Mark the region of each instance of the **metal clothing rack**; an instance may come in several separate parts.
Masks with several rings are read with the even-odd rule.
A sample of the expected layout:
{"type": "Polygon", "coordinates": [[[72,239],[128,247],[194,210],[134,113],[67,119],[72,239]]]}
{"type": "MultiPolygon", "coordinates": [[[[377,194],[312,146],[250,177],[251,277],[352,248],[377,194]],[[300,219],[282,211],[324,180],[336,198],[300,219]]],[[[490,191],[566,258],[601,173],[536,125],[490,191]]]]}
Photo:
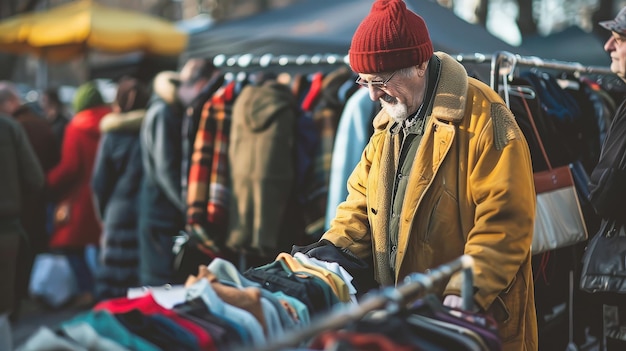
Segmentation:
{"type": "Polygon", "coordinates": [[[535,56],[524,56],[506,51],[498,51],[491,55],[478,53],[470,54],[460,54],[455,56],[456,60],[462,63],[490,63],[490,87],[495,91],[500,93],[500,81],[502,80],[504,87],[504,97],[506,105],[509,106],[509,93],[507,83],[512,77],[516,69],[521,66],[540,68],[548,70],[554,70],[562,72],[572,72],[577,76],[583,74],[610,75],[614,75],[609,67],[595,66],[589,66],[576,62],[547,59],[543,59],[535,56]]]}
{"type": "MultiPolygon", "coordinates": [[[[595,66],[587,66],[577,62],[563,61],[540,58],[536,56],[524,56],[506,51],[499,51],[492,54],[476,53],[451,55],[460,63],[490,63],[490,86],[497,92],[500,77],[509,77],[518,66],[526,66],[585,74],[613,74],[609,67],[595,66]]],[[[225,55],[221,54],[214,57],[213,62],[216,67],[225,68],[236,68],[241,69],[298,66],[309,66],[349,64],[349,56],[337,54],[293,55],[256,54],[225,55]]]]}
{"type": "Polygon", "coordinates": [[[491,77],[490,86],[496,91],[498,91],[499,78],[502,76],[510,76],[518,66],[525,66],[570,72],[577,74],[614,74],[609,67],[595,66],[587,66],[577,62],[550,60],[544,59],[534,56],[524,56],[506,51],[499,51],[492,55],[491,60],[491,77]]]}
{"type": "MultiPolygon", "coordinates": [[[[222,54],[214,56],[213,63],[216,67],[225,68],[247,68],[260,67],[265,68],[275,66],[286,66],[293,65],[297,66],[316,65],[326,65],[349,64],[349,55],[331,54],[298,55],[250,54],[227,55],[222,54]]],[[[492,54],[472,53],[474,54],[463,54],[453,55],[460,63],[476,63],[491,62],[492,54]]]]}
{"type": "Polygon", "coordinates": [[[287,332],[285,338],[273,342],[262,348],[255,347],[254,351],[276,351],[296,346],[302,342],[310,339],[327,330],[336,330],[361,319],[370,312],[383,309],[393,312],[401,309],[403,305],[431,291],[434,285],[446,279],[450,278],[452,274],[461,271],[463,275],[463,283],[461,295],[463,303],[463,309],[471,310],[473,306],[473,258],[468,255],[464,255],[450,262],[431,269],[426,273],[414,273],[408,276],[402,284],[396,287],[389,287],[367,293],[357,305],[340,306],[327,314],[319,316],[312,321],[310,325],[298,330],[287,332]]]}
{"type": "Polygon", "coordinates": [[[265,68],[275,66],[295,66],[322,65],[327,65],[348,64],[348,55],[330,54],[300,55],[280,55],[266,54],[260,55],[246,54],[240,55],[218,55],[214,57],[213,64],[217,67],[223,68],[226,67],[249,68],[258,67],[265,68]]]}

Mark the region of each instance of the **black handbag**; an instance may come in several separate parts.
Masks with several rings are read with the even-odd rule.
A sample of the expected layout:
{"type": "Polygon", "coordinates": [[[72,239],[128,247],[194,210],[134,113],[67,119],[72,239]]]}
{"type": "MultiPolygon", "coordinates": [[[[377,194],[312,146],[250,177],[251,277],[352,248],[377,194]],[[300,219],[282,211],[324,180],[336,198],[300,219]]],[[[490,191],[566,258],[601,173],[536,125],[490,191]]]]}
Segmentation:
{"type": "Polygon", "coordinates": [[[205,248],[197,237],[181,230],[178,236],[174,237],[175,242],[173,247],[174,259],[173,265],[174,273],[173,283],[178,284],[185,282],[189,275],[193,275],[197,274],[199,264],[200,265],[208,265],[214,258],[218,257],[218,255],[205,248]]]}
{"type": "Polygon", "coordinates": [[[603,219],[598,233],[590,239],[582,258],[583,263],[580,282],[580,289],[587,292],[603,292],[626,293],[626,225],[613,220],[609,220],[603,219]]]}

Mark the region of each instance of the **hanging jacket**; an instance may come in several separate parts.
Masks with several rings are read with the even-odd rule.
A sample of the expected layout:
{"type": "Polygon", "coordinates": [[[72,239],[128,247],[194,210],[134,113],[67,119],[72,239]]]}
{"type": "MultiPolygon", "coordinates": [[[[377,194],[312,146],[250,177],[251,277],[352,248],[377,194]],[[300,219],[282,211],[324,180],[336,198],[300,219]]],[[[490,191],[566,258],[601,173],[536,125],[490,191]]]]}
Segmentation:
{"type": "MultiPolygon", "coordinates": [[[[348,182],[349,195],[339,207],[330,228],[322,237],[364,259],[372,254],[376,279],[382,285],[396,284],[413,272],[422,272],[467,254],[474,258],[474,299],[479,307],[494,315],[499,324],[505,350],[537,350],[537,328],[530,251],[535,210],[535,194],[528,146],[512,115],[496,92],[481,82],[468,76],[461,64],[445,53],[435,53],[441,61],[440,77],[435,88],[432,114],[426,117],[429,122],[417,151],[409,177],[402,211],[399,215],[398,243],[395,276],[391,275],[388,244],[391,195],[395,166],[394,144],[399,142],[399,135],[389,131],[394,125],[384,110],[374,120],[375,131],[348,182]]],[[[462,276],[456,273],[438,295],[460,295],[462,276]]]]}
{"type": "Polygon", "coordinates": [[[91,183],[93,167],[100,137],[99,123],[103,116],[111,111],[108,106],[99,106],[80,111],[75,115],[67,126],[62,146],[61,161],[47,175],[47,185],[56,204],[55,224],[50,241],[50,247],[83,247],[89,244],[98,244],[101,230],[100,223],[96,216],[90,182],[91,183]]]}
{"type": "Polygon", "coordinates": [[[187,224],[200,224],[213,238],[219,238],[218,242],[223,243],[228,224],[228,215],[230,195],[228,166],[228,153],[231,122],[232,106],[236,98],[234,80],[216,91],[210,99],[204,104],[195,139],[188,179],[187,204],[187,224]]]}
{"type": "Polygon", "coordinates": [[[329,229],[331,220],[335,217],[337,207],[346,197],[348,192],[346,186],[347,180],[360,158],[362,151],[371,136],[372,122],[374,117],[380,109],[378,103],[373,101],[369,97],[369,93],[368,89],[359,89],[346,101],[345,108],[340,117],[332,154],[328,193],[328,199],[326,207],[325,229],[329,229]]]}
{"type": "Polygon", "coordinates": [[[324,76],[321,82],[321,87],[313,109],[312,119],[315,125],[315,130],[319,136],[319,143],[313,161],[311,169],[307,172],[302,192],[304,196],[300,197],[304,199],[303,206],[303,214],[305,222],[306,234],[305,243],[315,242],[323,235],[327,201],[329,181],[331,166],[331,160],[337,127],[340,116],[345,104],[339,97],[339,90],[346,81],[352,82],[352,74],[348,66],[343,66],[324,76]]]}
{"type": "Polygon", "coordinates": [[[288,87],[271,80],[260,86],[246,85],[233,105],[232,123],[230,137],[229,160],[231,172],[231,189],[229,231],[226,245],[236,251],[256,251],[262,255],[274,256],[284,246],[288,249],[291,242],[280,240],[290,199],[292,195],[295,178],[294,151],[294,134],[297,112],[296,102],[288,87]]]}

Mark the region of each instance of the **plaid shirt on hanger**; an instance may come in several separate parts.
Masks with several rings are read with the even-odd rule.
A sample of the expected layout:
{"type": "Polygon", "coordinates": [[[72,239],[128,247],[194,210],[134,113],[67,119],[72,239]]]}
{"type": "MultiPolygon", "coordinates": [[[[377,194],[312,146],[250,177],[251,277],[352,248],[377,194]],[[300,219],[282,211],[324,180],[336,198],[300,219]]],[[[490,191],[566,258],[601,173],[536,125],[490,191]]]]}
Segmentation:
{"type": "Polygon", "coordinates": [[[235,91],[235,82],[231,82],[216,91],[214,95],[204,104],[194,145],[188,181],[187,210],[187,224],[200,224],[206,229],[210,228],[208,234],[215,238],[219,236],[225,236],[229,217],[228,211],[230,194],[228,164],[228,148],[233,104],[236,96],[235,91]]]}

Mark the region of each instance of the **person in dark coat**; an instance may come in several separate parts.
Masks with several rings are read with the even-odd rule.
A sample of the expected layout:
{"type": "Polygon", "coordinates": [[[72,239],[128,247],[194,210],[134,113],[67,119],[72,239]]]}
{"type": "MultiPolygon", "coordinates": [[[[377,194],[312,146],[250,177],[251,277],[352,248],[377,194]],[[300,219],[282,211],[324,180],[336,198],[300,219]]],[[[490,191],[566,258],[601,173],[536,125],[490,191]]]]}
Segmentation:
{"type": "Polygon", "coordinates": [[[87,262],[85,253],[88,246],[98,248],[101,232],[101,226],[95,212],[91,187],[92,173],[100,137],[99,125],[102,118],[112,110],[105,102],[94,82],[87,82],[79,87],[75,94],[73,101],[73,108],[76,113],[66,128],[61,153],[61,162],[46,175],[46,182],[52,199],[56,205],[54,213],[54,227],[49,243],[51,250],[67,255],[76,278],[79,291],[75,302],[82,305],[91,303],[93,298],[93,274],[87,262]]]}
{"type": "Polygon", "coordinates": [[[103,225],[103,231],[101,239],[99,264],[95,284],[95,296],[97,300],[126,296],[128,288],[138,286],[138,222],[139,190],[143,172],[139,138],[139,131],[146,112],[149,95],[147,87],[137,79],[125,76],[119,82],[112,112],[104,116],[100,123],[101,138],[95,163],[92,185],[97,210],[103,225]]]}
{"type": "MultiPolygon", "coordinates": [[[[595,230],[594,236],[620,235],[620,228],[626,227],[626,208],[624,200],[626,193],[626,98],[622,98],[611,119],[611,123],[606,134],[598,161],[591,172],[589,179],[589,200],[595,213],[600,219],[600,223],[595,230]]],[[[626,298],[623,292],[618,289],[620,276],[618,271],[613,282],[605,277],[587,277],[600,282],[592,293],[586,292],[582,297],[587,299],[584,312],[586,325],[590,328],[590,334],[600,340],[599,350],[626,350],[626,339],[620,331],[626,326],[626,298]]],[[[626,7],[623,7],[614,19],[598,22],[601,26],[610,32],[603,48],[610,55],[610,69],[618,77],[626,83],[626,7]]],[[[598,256],[609,257],[615,262],[624,263],[624,256],[619,254],[621,248],[606,252],[594,251],[598,256]]],[[[607,271],[613,267],[607,258],[607,271]]],[[[587,251],[591,248],[593,244],[588,244],[587,251]]]]}
{"type": "Polygon", "coordinates": [[[21,238],[26,236],[19,217],[24,204],[24,193],[19,189],[28,189],[32,191],[43,188],[45,178],[40,164],[23,128],[12,118],[6,115],[0,114],[0,176],[0,276],[2,280],[0,287],[0,350],[12,350],[12,335],[9,320],[9,313],[16,308],[14,295],[16,291],[15,287],[18,270],[18,255],[21,238]]]}
{"type": "Polygon", "coordinates": [[[179,78],[178,72],[166,71],[158,73],[153,82],[153,93],[140,132],[140,139],[144,174],[140,190],[139,223],[140,285],[159,285],[172,283],[174,275],[174,255],[172,251],[175,236],[184,228],[184,217],[185,205],[181,192],[182,126],[182,108],[176,95],[179,78]]]}
{"type": "MultiPolygon", "coordinates": [[[[59,153],[56,147],[56,141],[52,130],[48,123],[29,106],[22,101],[14,84],[8,81],[0,81],[0,112],[13,117],[23,128],[44,172],[48,172],[59,160],[59,153]]],[[[38,191],[30,191],[24,199],[23,210],[21,214],[21,224],[27,234],[22,240],[19,251],[18,260],[18,280],[15,286],[17,290],[15,296],[18,301],[27,297],[28,282],[35,256],[48,249],[48,233],[46,227],[46,189],[41,187],[38,191]]],[[[17,318],[19,309],[15,309],[12,318],[17,318]]]]}
{"type": "Polygon", "coordinates": [[[63,102],[59,99],[58,89],[54,88],[48,88],[42,93],[40,104],[45,118],[50,124],[54,133],[60,150],[66,126],[70,121],[64,110],[63,102]]]}

